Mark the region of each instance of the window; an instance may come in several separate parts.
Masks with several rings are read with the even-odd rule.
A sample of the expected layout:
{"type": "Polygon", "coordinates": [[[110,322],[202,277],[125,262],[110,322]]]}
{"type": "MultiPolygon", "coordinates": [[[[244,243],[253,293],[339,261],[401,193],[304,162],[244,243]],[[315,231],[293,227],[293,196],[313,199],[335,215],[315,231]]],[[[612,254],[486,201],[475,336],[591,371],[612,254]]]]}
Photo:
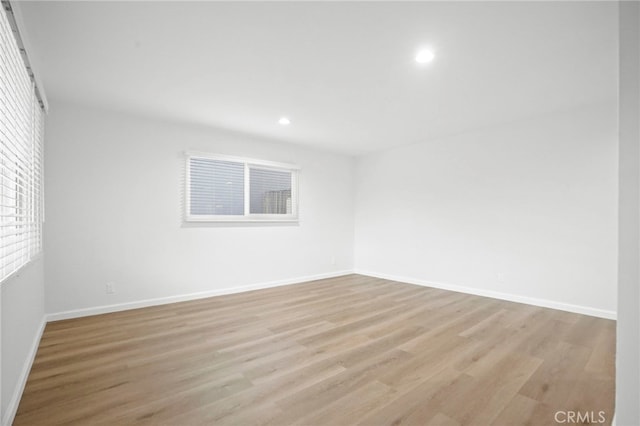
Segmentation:
{"type": "Polygon", "coordinates": [[[34,258],[42,249],[43,194],[42,187],[42,147],[44,127],[44,115],[31,75],[20,52],[19,35],[14,36],[13,19],[10,8],[0,11],[0,101],[0,282],[4,280],[34,258]]]}
{"type": "Polygon", "coordinates": [[[296,221],[298,217],[297,186],[299,168],[294,165],[208,154],[187,153],[186,206],[186,221],[296,221]]]}

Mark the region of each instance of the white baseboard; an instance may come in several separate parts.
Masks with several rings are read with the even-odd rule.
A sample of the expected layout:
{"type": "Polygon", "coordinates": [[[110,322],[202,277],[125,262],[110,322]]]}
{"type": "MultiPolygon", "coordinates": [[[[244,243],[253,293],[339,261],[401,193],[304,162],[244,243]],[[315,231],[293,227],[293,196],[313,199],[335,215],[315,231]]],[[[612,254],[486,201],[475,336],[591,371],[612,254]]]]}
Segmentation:
{"type": "Polygon", "coordinates": [[[46,325],[46,315],[42,320],[40,325],[34,337],[34,340],[24,363],[17,383],[3,419],[2,420],[2,425],[9,426],[13,423],[30,372],[46,325]]]}
{"type": "Polygon", "coordinates": [[[565,303],[561,302],[518,295],[475,288],[445,283],[435,282],[413,278],[355,269],[355,273],[357,274],[406,283],[435,288],[470,294],[497,299],[537,306],[565,311],[614,320],[616,319],[616,312],[602,309],[565,303]]]}
{"type": "Polygon", "coordinates": [[[532,305],[571,312],[608,319],[616,320],[616,312],[607,310],[524,296],[451,284],[430,281],[408,277],[362,270],[346,270],[290,279],[274,281],[230,288],[152,299],[66,311],[47,315],[47,321],[55,321],[127,310],[160,305],[224,295],[288,285],[304,283],[315,280],[337,277],[355,273],[378,278],[453,291],[532,305]]]}
{"type": "Polygon", "coordinates": [[[222,289],[159,298],[149,299],[138,301],[80,309],[48,314],[47,318],[47,322],[115,312],[160,305],[212,297],[249,291],[302,283],[321,279],[332,278],[352,274],[353,270],[340,271],[300,277],[291,279],[280,280],[222,289]]]}

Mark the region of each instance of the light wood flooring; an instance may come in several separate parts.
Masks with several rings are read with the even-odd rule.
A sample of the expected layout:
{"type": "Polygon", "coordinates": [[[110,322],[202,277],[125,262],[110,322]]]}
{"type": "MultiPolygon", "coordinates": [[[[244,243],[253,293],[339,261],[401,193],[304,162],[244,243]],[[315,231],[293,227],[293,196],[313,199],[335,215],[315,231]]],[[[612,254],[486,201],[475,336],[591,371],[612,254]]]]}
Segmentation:
{"type": "Polygon", "coordinates": [[[361,276],[355,275],[307,283],[58,322],[47,324],[15,421],[15,425],[105,425],[128,424],[169,425],[445,425],[553,425],[556,411],[588,412],[595,421],[603,410],[607,425],[612,420],[614,397],[615,322],[577,314],[361,276]]]}

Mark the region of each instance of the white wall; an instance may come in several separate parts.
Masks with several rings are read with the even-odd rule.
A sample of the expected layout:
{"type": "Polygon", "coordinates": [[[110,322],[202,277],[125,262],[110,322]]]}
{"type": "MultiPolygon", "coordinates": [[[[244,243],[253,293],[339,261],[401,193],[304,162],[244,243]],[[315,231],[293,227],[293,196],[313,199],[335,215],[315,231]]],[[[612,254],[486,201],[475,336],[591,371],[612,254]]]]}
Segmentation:
{"type": "Polygon", "coordinates": [[[370,155],[358,160],[356,175],[356,270],[418,282],[433,282],[451,288],[460,286],[469,291],[485,294],[496,293],[551,302],[595,309],[594,313],[612,316],[616,308],[617,145],[616,140],[616,103],[612,102],[551,115],[370,155]]]}
{"type": "Polygon", "coordinates": [[[46,311],[53,313],[201,292],[207,292],[280,280],[292,280],[353,269],[353,159],[349,157],[212,129],[174,124],[59,102],[51,99],[51,111],[48,118],[45,178],[46,182],[45,273],[47,280],[46,311]],[[243,226],[215,225],[187,226],[182,224],[184,150],[220,153],[301,165],[300,186],[300,225],[243,226]],[[114,282],[116,294],[106,295],[106,282],[114,282]]]}
{"type": "Polygon", "coordinates": [[[640,271],[640,80],[640,4],[636,2],[620,2],[620,91],[619,105],[620,147],[619,170],[620,175],[619,210],[619,267],[617,341],[616,396],[616,421],[619,426],[640,425],[640,271]]]}
{"type": "Polygon", "coordinates": [[[34,350],[37,346],[44,321],[44,295],[43,258],[39,257],[19,271],[19,273],[0,284],[1,298],[1,356],[1,402],[2,424],[7,424],[14,414],[18,403],[34,350]]]}

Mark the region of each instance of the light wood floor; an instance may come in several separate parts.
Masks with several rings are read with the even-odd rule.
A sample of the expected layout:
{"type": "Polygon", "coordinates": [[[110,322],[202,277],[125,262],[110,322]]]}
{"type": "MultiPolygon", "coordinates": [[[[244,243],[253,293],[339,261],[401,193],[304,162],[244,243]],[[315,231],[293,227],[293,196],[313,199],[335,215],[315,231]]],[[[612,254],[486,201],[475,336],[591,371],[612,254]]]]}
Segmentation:
{"type": "Polygon", "coordinates": [[[491,425],[551,425],[557,410],[589,412],[596,421],[603,410],[608,424],[613,414],[615,326],[613,321],[469,295],[354,275],[302,284],[110,314],[48,323],[15,420],[15,425],[99,424],[228,425],[491,425]]]}

